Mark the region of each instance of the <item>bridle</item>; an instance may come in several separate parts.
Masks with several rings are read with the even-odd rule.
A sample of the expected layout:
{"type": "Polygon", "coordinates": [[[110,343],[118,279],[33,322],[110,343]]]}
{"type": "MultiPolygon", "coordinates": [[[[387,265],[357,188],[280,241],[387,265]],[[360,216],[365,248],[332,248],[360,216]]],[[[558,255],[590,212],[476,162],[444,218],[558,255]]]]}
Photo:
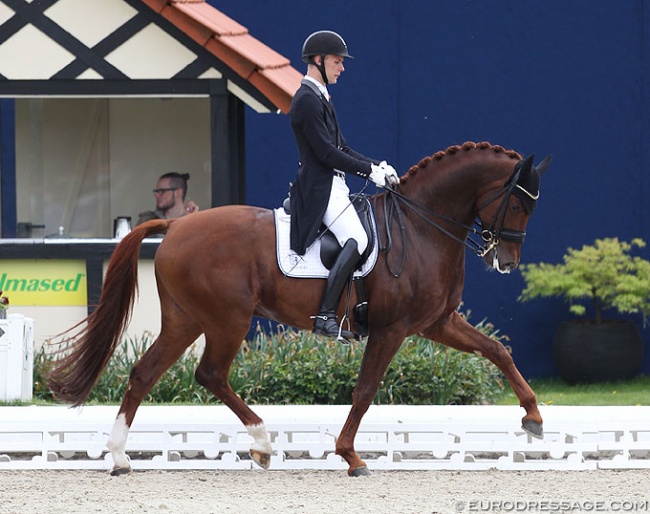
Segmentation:
{"type": "Polygon", "coordinates": [[[535,196],[518,184],[522,166],[516,166],[511,176],[506,182],[503,187],[475,209],[474,214],[475,219],[473,225],[467,225],[418,203],[399,192],[396,187],[385,186],[386,192],[384,206],[384,214],[386,237],[386,244],[382,245],[380,240],[380,249],[388,253],[392,246],[392,238],[390,229],[394,215],[398,222],[402,238],[404,242],[401,262],[397,271],[393,271],[387,261],[388,269],[393,276],[398,277],[403,269],[406,258],[405,227],[403,221],[401,203],[428,223],[455,241],[467,247],[481,259],[497,247],[502,240],[522,244],[527,236],[525,231],[504,228],[504,222],[510,198],[516,189],[521,191],[535,201],[539,196],[538,192],[535,196]],[[485,228],[479,217],[480,212],[501,197],[501,203],[496,211],[489,228],[485,228]],[[446,228],[437,219],[467,230],[468,235],[465,239],[461,239],[446,228]],[[472,238],[471,234],[479,236],[481,241],[472,238]]]}
{"type": "Polygon", "coordinates": [[[531,198],[536,201],[539,196],[539,192],[535,195],[533,195],[517,183],[521,172],[521,167],[516,167],[513,173],[502,189],[478,207],[475,211],[476,219],[475,224],[481,228],[481,237],[485,245],[475,253],[480,257],[483,257],[497,246],[501,239],[520,244],[524,243],[526,235],[526,231],[517,230],[505,228],[503,226],[510,198],[516,189],[522,191],[531,198]],[[490,228],[484,229],[477,215],[487,206],[503,196],[501,202],[492,220],[490,228]]]}

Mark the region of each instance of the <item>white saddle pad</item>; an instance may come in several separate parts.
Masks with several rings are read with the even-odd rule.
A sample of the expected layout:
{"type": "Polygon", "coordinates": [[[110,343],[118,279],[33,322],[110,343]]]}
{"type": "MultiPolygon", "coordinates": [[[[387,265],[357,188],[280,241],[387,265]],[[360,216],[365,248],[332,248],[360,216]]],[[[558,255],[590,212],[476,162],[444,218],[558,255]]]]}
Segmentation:
{"type": "MultiPolygon", "coordinates": [[[[287,215],[283,208],[274,209],[276,231],[277,253],[277,258],[280,269],[287,276],[298,278],[328,278],[329,271],[322,263],[320,257],[320,239],[316,240],[307,250],[304,256],[300,256],[290,249],[290,215],[287,215]]],[[[360,271],[354,271],[354,277],[364,277],[373,269],[378,257],[378,245],[376,241],[376,225],[373,217],[372,224],[372,230],[375,235],[375,242],[371,253],[360,271]]]]}

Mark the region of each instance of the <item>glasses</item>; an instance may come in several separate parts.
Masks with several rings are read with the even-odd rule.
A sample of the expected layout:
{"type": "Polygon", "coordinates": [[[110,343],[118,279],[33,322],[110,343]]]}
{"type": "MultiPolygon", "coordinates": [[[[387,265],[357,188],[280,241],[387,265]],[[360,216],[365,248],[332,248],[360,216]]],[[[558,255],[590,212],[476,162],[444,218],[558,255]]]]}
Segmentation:
{"type": "Polygon", "coordinates": [[[160,189],[155,189],[152,191],[154,195],[161,195],[165,193],[170,191],[174,191],[178,189],[179,188],[158,188],[160,189]]]}

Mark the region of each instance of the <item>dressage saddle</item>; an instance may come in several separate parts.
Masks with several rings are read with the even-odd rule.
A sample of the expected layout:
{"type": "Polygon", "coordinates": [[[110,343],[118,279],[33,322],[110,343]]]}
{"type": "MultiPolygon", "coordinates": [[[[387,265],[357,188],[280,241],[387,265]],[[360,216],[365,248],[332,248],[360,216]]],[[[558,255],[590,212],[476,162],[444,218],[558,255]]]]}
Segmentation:
{"type": "MultiPolygon", "coordinates": [[[[357,269],[360,269],[372,252],[375,242],[375,234],[373,228],[373,210],[368,196],[361,194],[350,196],[350,199],[358,215],[364,229],[368,237],[368,245],[358,262],[357,269]]],[[[321,242],[320,257],[323,265],[330,270],[342,248],[337,239],[332,232],[328,230],[326,226],[322,224],[317,237],[321,242]]],[[[290,216],[290,200],[288,196],[283,203],[283,208],[286,214],[290,216]]]]}

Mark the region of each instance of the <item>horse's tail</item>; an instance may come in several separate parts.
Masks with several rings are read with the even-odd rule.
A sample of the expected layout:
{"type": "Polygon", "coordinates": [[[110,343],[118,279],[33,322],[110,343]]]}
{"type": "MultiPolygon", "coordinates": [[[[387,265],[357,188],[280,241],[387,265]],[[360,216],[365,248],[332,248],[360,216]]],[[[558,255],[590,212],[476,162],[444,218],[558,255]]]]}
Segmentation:
{"type": "Polygon", "coordinates": [[[174,220],[152,220],[136,227],[118,244],[109,262],[98,306],[89,316],[63,334],[69,334],[85,323],[84,327],[74,334],[66,336],[63,342],[68,343],[62,352],[71,347],[73,349],[56,362],[48,377],[48,386],[57,397],[77,407],[85,402],[97,380],[113,354],[130,319],[137,289],[137,275],[139,252],[143,240],[147,236],[165,231],[174,220]]]}

